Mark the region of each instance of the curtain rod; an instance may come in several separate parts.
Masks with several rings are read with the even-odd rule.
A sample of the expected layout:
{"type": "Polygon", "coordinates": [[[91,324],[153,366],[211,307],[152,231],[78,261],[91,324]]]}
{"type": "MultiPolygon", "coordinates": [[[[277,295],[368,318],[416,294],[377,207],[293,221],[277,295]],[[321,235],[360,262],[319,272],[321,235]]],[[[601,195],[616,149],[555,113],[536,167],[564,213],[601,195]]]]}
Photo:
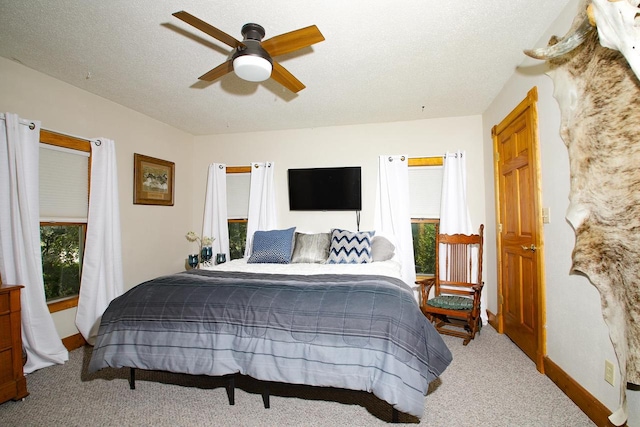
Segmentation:
{"type": "Polygon", "coordinates": [[[97,146],[101,146],[102,142],[99,138],[93,139],[87,139],[89,138],[79,136],[50,129],[42,127],[41,126],[41,130],[46,130],[44,131],[50,132],[69,137],[95,144],[97,146]]]}
{"type": "MultiPolygon", "coordinates": [[[[92,140],[87,138],[51,129],[43,127],[40,128],[43,130],[63,135],[78,139],[89,142],[92,142],[92,140]]],[[[35,123],[31,121],[24,119],[19,119],[19,123],[22,125],[28,126],[31,130],[35,129],[35,123]]],[[[5,120],[5,113],[0,113],[0,120],[5,120]]]]}
{"type": "Polygon", "coordinates": [[[446,157],[447,157],[447,155],[457,158],[459,157],[462,158],[464,153],[461,151],[458,151],[449,153],[448,152],[443,156],[446,157]]]}
{"type": "MultiPolygon", "coordinates": [[[[36,126],[34,122],[23,119],[19,119],[19,124],[27,126],[32,130],[35,129],[36,126]]],[[[0,120],[2,120],[6,121],[5,115],[4,113],[0,113],[0,120]]]]}
{"type": "Polygon", "coordinates": [[[459,157],[463,156],[464,153],[460,150],[452,152],[445,152],[444,154],[432,155],[413,156],[409,156],[409,159],[424,158],[446,158],[448,154],[449,155],[453,157],[459,157]]]}

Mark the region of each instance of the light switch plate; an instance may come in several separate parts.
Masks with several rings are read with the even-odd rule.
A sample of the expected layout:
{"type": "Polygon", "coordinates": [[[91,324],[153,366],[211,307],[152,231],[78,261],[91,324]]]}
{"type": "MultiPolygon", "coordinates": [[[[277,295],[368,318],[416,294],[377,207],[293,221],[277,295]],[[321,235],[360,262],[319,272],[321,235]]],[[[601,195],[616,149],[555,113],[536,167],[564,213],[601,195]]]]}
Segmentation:
{"type": "Polygon", "coordinates": [[[542,215],[543,223],[548,224],[546,223],[550,223],[550,208],[548,207],[543,207],[542,210],[542,215]]]}
{"type": "Polygon", "coordinates": [[[606,381],[613,386],[615,381],[615,379],[614,366],[612,362],[608,360],[605,360],[605,381],[606,381]]]}

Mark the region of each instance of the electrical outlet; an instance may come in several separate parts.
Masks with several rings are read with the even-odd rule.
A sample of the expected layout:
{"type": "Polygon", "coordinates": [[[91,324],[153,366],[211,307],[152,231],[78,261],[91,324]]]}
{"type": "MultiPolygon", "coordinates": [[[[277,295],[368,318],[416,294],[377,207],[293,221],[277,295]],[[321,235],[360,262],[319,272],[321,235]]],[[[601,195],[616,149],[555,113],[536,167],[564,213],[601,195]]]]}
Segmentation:
{"type": "Polygon", "coordinates": [[[615,373],[614,372],[614,366],[612,362],[608,360],[605,360],[605,380],[610,384],[613,386],[614,384],[615,373]]]}

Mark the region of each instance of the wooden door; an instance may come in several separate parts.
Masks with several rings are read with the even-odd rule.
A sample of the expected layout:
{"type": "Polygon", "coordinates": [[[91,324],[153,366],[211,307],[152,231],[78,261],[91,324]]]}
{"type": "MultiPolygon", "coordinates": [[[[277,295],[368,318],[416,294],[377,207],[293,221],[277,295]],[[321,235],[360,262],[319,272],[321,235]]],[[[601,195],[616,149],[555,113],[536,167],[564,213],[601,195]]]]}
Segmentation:
{"type": "Polygon", "coordinates": [[[545,351],[544,322],[544,293],[541,269],[542,253],[542,221],[539,184],[539,162],[537,128],[537,90],[534,86],[527,96],[503,121],[492,129],[494,145],[497,213],[498,275],[499,279],[498,296],[499,307],[498,320],[499,328],[535,362],[539,371],[543,373],[543,359],[545,351]]]}

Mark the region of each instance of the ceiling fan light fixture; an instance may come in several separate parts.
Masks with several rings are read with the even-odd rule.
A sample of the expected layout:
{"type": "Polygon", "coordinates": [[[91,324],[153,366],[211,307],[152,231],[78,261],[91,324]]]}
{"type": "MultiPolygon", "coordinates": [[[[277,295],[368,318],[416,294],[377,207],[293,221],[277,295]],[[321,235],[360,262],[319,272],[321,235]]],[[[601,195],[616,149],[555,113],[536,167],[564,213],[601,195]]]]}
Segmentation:
{"type": "Polygon", "coordinates": [[[261,82],[270,78],[272,70],[272,63],[268,60],[260,56],[252,55],[242,55],[237,57],[233,61],[233,68],[236,75],[244,80],[254,82],[261,82]]]}

